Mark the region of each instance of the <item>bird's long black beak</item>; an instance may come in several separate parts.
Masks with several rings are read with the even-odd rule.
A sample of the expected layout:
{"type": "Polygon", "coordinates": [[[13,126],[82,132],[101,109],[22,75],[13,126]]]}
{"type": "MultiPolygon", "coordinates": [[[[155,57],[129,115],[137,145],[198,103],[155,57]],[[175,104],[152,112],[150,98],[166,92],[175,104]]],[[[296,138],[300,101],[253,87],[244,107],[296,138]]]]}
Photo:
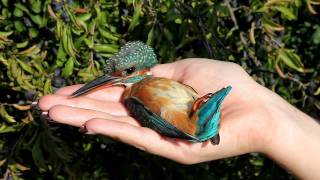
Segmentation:
{"type": "Polygon", "coordinates": [[[123,80],[119,77],[115,77],[108,75],[103,75],[86,84],[82,87],[76,91],[71,94],[71,97],[77,97],[94,89],[99,87],[103,85],[106,85],[108,87],[116,85],[120,83],[121,85],[121,80],[123,80]]]}

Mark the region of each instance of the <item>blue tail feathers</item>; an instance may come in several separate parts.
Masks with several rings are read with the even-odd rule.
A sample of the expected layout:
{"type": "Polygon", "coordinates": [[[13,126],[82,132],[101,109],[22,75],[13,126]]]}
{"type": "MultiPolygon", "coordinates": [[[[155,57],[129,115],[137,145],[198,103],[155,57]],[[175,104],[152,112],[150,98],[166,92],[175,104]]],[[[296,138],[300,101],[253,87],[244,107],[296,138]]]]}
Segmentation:
{"type": "Polygon", "coordinates": [[[228,85],[228,87],[222,89],[213,94],[207,102],[199,109],[198,114],[198,129],[196,135],[201,141],[204,141],[209,139],[217,135],[218,133],[219,126],[220,112],[221,105],[223,101],[230,91],[231,91],[232,87],[228,85]]]}

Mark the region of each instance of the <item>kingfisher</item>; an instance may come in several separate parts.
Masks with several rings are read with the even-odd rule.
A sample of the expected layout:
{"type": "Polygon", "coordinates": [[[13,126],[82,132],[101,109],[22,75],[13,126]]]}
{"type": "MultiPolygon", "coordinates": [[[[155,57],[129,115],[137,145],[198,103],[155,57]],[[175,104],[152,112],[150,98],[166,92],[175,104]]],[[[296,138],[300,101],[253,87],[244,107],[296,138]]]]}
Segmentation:
{"type": "Polygon", "coordinates": [[[137,120],[142,126],[150,128],[162,135],[174,138],[183,139],[192,142],[203,142],[210,140],[212,144],[216,145],[220,143],[219,128],[220,111],[223,100],[231,90],[231,86],[226,87],[214,93],[209,93],[201,97],[192,87],[170,79],[152,76],[150,69],[158,63],[153,48],[140,41],[127,42],[121,49],[118,53],[106,61],[105,71],[104,75],[99,77],[83,86],[72,94],[71,97],[77,97],[94,89],[101,86],[107,87],[116,86],[124,86],[125,90],[122,96],[121,102],[125,105],[131,116],[137,120]]]}

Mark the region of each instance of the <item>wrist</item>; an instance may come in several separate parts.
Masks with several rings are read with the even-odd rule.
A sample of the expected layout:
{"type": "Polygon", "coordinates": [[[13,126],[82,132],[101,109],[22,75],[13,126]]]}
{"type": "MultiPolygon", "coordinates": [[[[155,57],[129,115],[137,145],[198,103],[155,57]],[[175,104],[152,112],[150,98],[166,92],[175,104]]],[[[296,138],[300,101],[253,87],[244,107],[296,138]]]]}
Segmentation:
{"type": "Polygon", "coordinates": [[[279,96],[273,93],[273,98],[269,98],[267,108],[270,115],[270,123],[273,124],[272,129],[270,129],[269,134],[264,140],[264,144],[261,149],[262,154],[263,153],[280,164],[300,178],[307,179],[313,179],[320,176],[320,172],[316,170],[320,165],[320,158],[317,156],[320,151],[320,127],[318,123],[311,118],[288,103],[279,96]]]}

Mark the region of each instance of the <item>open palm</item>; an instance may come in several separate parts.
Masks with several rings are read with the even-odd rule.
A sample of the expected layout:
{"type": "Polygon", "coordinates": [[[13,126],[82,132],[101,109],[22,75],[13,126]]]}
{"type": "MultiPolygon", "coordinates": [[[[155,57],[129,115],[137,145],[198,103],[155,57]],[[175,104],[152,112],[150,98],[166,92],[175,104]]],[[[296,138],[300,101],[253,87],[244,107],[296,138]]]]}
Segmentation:
{"type": "Polygon", "coordinates": [[[39,107],[44,111],[49,111],[49,115],[51,119],[57,122],[79,127],[85,125],[88,134],[99,134],[108,136],[120,141],[130,144],[142,150],[168,158],[182,163],[189,164],[228,157],[255,151],[263,151],[263,147],[267,145],[273,124],[266,117],[266,106],[261,99],[269,92],[254,81],[251,78],[241,67],[233,63],[212,60],[200,59],[188,59],[169,64],[159,65],[152,69],[154,76],[170,78],[191,86],[201,95],[216,91],[231,84],[233,88],[230,94],[222,104],[220,126],[220,135],[221,139],[220,144],[215,146],[208,142],[200,143],[191,143],[186,141],[162,136],[149,128],[141,127],[137,121],[129,116],[129,114],[121,103],[121,96],[124,89],[121,87],[101,88],[80,97],[74,98],[69,98],[70,94],[83,85],[77,85],[65,87],[59,90],[54,94],[42,97],[39,102],[39,107]]]}

